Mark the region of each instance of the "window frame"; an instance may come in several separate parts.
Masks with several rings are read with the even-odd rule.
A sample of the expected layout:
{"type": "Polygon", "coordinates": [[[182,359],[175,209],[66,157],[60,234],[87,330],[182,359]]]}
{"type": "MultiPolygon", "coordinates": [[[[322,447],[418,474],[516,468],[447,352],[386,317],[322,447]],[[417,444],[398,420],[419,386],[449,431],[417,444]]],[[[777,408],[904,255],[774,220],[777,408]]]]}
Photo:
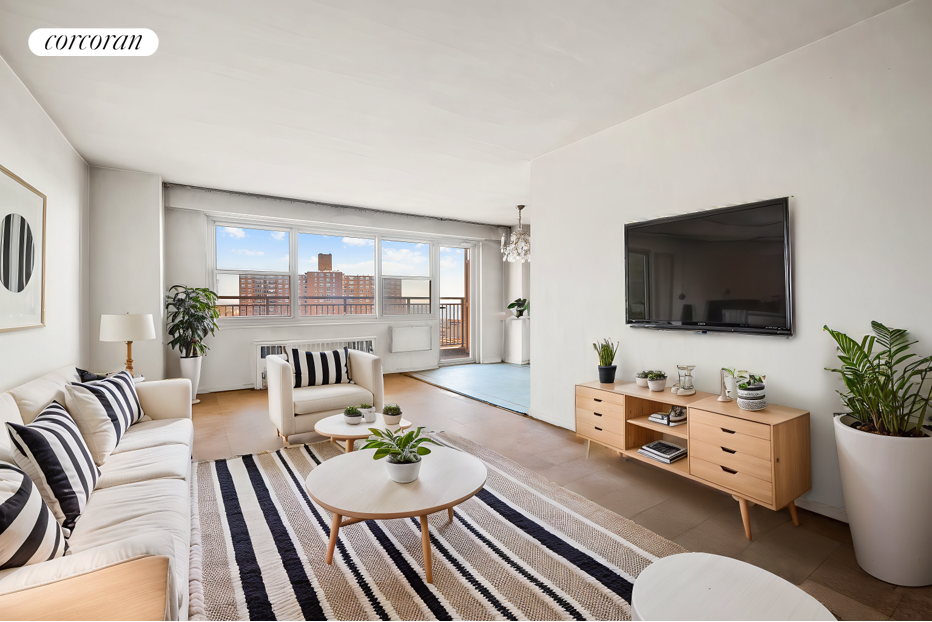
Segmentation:
{"type": "Polygon", "coordinates": [[[256,318],[262,321],[281,319],[291,319],[295,309],[295,287],[296,281],[292,276],[291,268],[294,264],[295,259],[292,252],[292,246],[293,232],[287,227],[279,227],[272,223],[267,225],[254,222],[246,222],[212,219],[208,228],[210,240],[210,252],[212,257],[210,281],[212,290],[219,290],[218,276],[225,274],[240,276],[286,276],[289,280],[289,314],[273,316],[221,316],[218,320],[238,322],[247,321],[251,318],[256,318]],[[218,268],[217,263],[217,231],[218,227],[231,227],[265,231],[287,232],[289,237],[289,271],[255,270],[249,270],[218,268]]]}
{"type": "Polygon", "coordinates": [[[380,318],[390,318],[413,319],[426,318],[439,319],[438,300],[434,285],[436,281],[434,272],[436,263],[434,256],[435,249],[440,247],[432,241],[407,237],[403,235],[397,236],[379,236],[377,242],[377,252],[376,271],[378,276],[377,281],[377,294],[379,301],[378,309],[380,318]],[[429,282],[430,293],[429,297],[430,311],[426,314],[411,313],[403,314],[386,314],[383,309],[382,286],[384,278],[395,278],[405,280],[424,280],[429,282]],[[391,274],[383,274],[382,269],[382,241],[421,244],[426,244],[428,248],[428,276],[403,276],[391,274]]]}

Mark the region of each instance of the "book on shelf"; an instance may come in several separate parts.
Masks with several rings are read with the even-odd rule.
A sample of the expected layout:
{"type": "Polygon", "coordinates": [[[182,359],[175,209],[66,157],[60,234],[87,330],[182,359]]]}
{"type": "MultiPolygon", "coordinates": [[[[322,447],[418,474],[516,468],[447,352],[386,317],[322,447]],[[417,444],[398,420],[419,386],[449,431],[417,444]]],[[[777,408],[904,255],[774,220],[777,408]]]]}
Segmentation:
{"type": "Polygon", "coordinates": [[[661,440],[646,444],[637,450],[638,452],[646,456],[668,464],[686,456],[687,450],[679,445],[661,440]]]}
{"type": "Polygon", "coordinates": [[[666,464],[671,464],[681,459],[686,457],[686,454],[682,454],[672,459],[649,451],[645,451],[643,447],[638,449],[638,453],[656,461],[666,464]]]}
{"type": "Polygon", "coordinates": [[[671,416],[670,414],[662,413],[654,413],[647,418],[651,421],[662,425],[675,426],[685,424],[687,420],[685,415],[679,416],[671,416]]]}

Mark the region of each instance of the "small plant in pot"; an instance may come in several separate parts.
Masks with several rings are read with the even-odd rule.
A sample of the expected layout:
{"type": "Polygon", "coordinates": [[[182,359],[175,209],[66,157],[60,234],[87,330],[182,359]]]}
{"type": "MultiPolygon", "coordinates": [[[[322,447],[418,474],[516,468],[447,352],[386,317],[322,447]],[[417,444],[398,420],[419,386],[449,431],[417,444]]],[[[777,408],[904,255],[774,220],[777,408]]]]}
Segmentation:
{"type": "Polygon", "coordinates": [[[617,351],[618,345],[606,338],[602,343],[593,343],[593,347],[597,353],[599,360],[599,382],[605,384],[614,384],[617,366],[613,364],[617,351]]]}
{"type": "Polygon", "coordinates": [[[207,288],[194,288],[181,285],[172,285],[165,298],[165,306],[167,313],[168,332],[170,337],[169,346],[179,351],[181,355],[180,363],[182,376],[190,380],[192,385],[192,404],[200,402],[196,397],[200,378],[202,358],[206,355],[208,348],[204,342],[206,336],[215,334],[219,312],[216,305],[219,295],[207,288]]]}
{"type": "Polygon", "coordinates": [[[651,371],[647,377],[649,387],[651,391],[660,392],[665,390],[667,375],[661,371],[651,371]]]}
{"type": "Polygon", "coordinates": [[[652,370],[645,370],[638,372],[635,376],[636,384],[640,387],[648,387],[648,377],[652,370]]]}
{"type": "Polygon", "coordinates": [[[422,426],[414,430],[396,434],[389,430],[379,430],[375,428],[369,428],[372,433],[363,449],[377,449],[372,457],[376,460],[386,458],[386,468],[390,478],[397,483],[409,483],[415,481],[419,474],[422,456],[430,454],[431,450],[422,444],[427,443],[440,444],[425,436],[421,436],[422,426]]]}
{"type": "Polygon", "coordinates": [[[350,406],[345,409],[343,413],[345,422],[350,425],[356,425],[360,424],[363,420],[363,414],[358,408],[354,406],[350,406]]]}
{"type": "Polygon", "coordinates": [[[396,404],[388,404],[383,407],[383,418],[386,425],[399,425],[403,414],[401,408],[396,404]]]}
{"type": "Polygon", "coordinates": [[[765,399],[766,393],[766,376],[747,373],[743,372],[744,375],[741,375],[736,378],[737,385],[738,403],[739,408],[750,411],[755,411],[764,409],[768,405],[765,399]]]}
{"type": "Polygon", "coordinates": [[[518,298],[509,304],[507,308],[512,310],[515,316],[516,317],[521,318],[525,313],[529,311],[529,304],[528,299],[518,298]]]}
{"type": "Polygon", "coordinates": [[[844,383],[844,391],[838,391],[847,413],[835,413],[834,426],[839,466],[846,510],[858,564],[868,573],[888,583],[905,586],[923,586],[932,584],[932,531],[928,527],[928,518],[932,513],[932,497],[929,486],[929,474],[932,470],[932,438],[923,428],[932,398],[932,357],[918,355],[909,351],[916,341],[909,341],[907,330],[890,328],[874,320],[871,324],[873,334],[858,341],[841,332],[824,327],[836,343],[840,368],[825,368],[839,374],[844,383]]]}
{"type": "Polygon", "coordinates": [[[372,405],[365,403],[358,405],[358,409],[362,412],[364,418],[367,423],[372,423],[376,421],[375,413],[375,409],[372,405]]]}

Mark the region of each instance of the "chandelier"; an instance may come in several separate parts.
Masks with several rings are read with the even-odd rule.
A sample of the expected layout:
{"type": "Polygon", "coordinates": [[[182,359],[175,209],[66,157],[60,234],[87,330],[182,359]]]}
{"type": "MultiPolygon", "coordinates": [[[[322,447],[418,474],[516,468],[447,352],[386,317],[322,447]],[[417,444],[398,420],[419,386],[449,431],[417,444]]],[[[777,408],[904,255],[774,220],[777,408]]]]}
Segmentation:
{"type": "Polygon", "coordinates": [[[525,206],[523,205],[518,205],[518,226],[516,230],[512,232],[507,245],[504,234],[502,237],[501,251],[503,255],[503,261],[524,263],[530,261],[530,236],[529,231],[523,230],[522,225],[521,212],[525,206]]]}

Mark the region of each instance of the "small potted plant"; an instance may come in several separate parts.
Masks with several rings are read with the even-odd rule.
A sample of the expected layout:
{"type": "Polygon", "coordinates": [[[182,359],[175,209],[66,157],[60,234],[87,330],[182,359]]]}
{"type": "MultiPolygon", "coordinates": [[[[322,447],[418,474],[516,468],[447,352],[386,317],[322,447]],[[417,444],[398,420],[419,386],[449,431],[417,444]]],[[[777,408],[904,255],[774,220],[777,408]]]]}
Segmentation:
{"type": "Polygon", "coordinates": [[[516,318],[522,318],[525,312],[529,311],[529,304],[528,299],[519,298],[509,304],[507,308],[512,310],[516,318]]]}
{"type": "Polygon", "coordinates": [[[396,404],[386,404],[383,409],[383,418],[386,425],[399,425],[402,417],[402,409],[396,404]]]}
{"type": "Polygon", "coordinates": [[[366,423],[371,423],[375,422],[375,409],[372,405],[365,403],[358,405],[358,408],[362,413],[366,423]]]}
{"type": "Polygon", "coordinates": [[[746,376],[739,376],[737,389],[738,399],[738,407],[744,410],[753,411],[761,410],[767,406],[765,395],[766,376],[753,374],[748,373],[746,376]]]}
{"type": "Polygon", "coordinates": [[[647,377],[649,387],[651,391],[660,392],[665,390],[667,375],[662,371],[651,371],[647,377]]]}
{"type": "Polygon", "coordinates": [[[615,344],[606,338],[601,344],[593,343],[593,347],[597,353],[599,360],[599,382],[605,384],[614,384],[617,366],[613,364],[619,344],[615,344]]]}
{"type": "Polygon", "coordinates": [[[637,373],[635,377],[637,386],[646,388],[648,385],[648,377],[651,372],[650,370],[645,370],[637,373]]]}
{"type": "Polygon", "coordinates": [[[421,436],[422,426],[415,430],[396,434],[389,430],[381,430],[374,428],[369,428],[372,434],[362,449],[377,449],[372,457],[376,460],[387,457],[385,464],[390,478],[397,483],[409,483],[415,481],[418,477],[421,464],[421,456],[428,455],[432,451],[428,448],[421,445],[425,443],[440,444],[425,436],[421,436]]]}
{"type": "Polygon", "coordinates": [[[361,412],[358,408],[354,406],[349,406],[344,411],[344,420],[347,424],[352,425],[357,425],[363,421],[363,416],[361,412]]]}

